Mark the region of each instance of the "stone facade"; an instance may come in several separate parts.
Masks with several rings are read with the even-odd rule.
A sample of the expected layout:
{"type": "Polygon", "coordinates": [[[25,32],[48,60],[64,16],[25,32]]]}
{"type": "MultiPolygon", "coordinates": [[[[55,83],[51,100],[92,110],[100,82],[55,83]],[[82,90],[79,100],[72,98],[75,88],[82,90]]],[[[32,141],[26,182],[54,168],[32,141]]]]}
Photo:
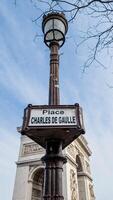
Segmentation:
{"type": "MultiPolygon", "coordinates": [[[[64,199],[67,200],[95,200],[95,194],[94,196],[93,186],[90,167],[90,162],[89,157],[91,156],[91,152],[88,146],[88,144],[86,140],[83,136],[80,136],[80,137],[68,146],[64,151],[64,153],[67,158],[67,163],[64,165],[63,170],[63,187],[64,199]]],[[[21,136],[21,140],[19,156],[17,164],[17,168],[14,189],[13,196],[12,200],[41,200],[42,198],[43,183],[44,171],[44,165],[41,161],[41,157],[45,154],[45,150],[39,145],[34,142],[26,136],[21,136]]]]}

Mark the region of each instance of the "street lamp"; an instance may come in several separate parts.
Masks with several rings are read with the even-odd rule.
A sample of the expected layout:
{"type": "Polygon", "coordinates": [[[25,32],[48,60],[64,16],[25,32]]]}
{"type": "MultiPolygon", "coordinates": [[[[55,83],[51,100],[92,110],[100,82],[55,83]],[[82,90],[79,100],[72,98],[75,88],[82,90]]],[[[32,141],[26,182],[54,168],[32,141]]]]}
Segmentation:
{"type": "Polygon", "coordinates": [[[64,43],[65,41],[65,36],[67,32],[68,28],[68,24],[64,14],[62,13],[54,13],[54,12],[47,15],[44,15],[43,19],[42,28],[44,35],[44,41],[47,46],[50,47],[53,42],[56,42],[60,48],[64,43]]]}
{"type": "Polygon", "coordinates": [[[44,34],[44,40],[45,44],[49,47],[50,51],[50,68],[49,91],[49,105],[41,105],[43,106],[35,105],[28,105],[24,112],[24,117],[22,129],[21,133],[26,135],[46,149],[46,153],[41,160],[45,162],[44,188],[44,200],[63,200],[62,187],[62,179],[63,165],[66,161],[66,159],[63,155],[62,150],[80,135],[84,133],[84,130],[82,116],[82,112],[78,104],[72,105],[60,105],[59,84],[59,58],[58,51],[60,47],[64,44],[65,40],[65,36],[67,32],[68,28],[68,23],[63,13],[57,13],[53,12],[46,15],[44,15],[42,25],[42,30],[44,34]]]}
{"type": "Polygon", "coordinates": [[[42,25],[42,30],[44,34],[44,40],[45,44],[49,47],[51,52],[50,55],[50,73],[49,90],[49,105],[59,105],[60,103],[59,86],[59,60],[58,49],[64,44],[65,40],[65,36],[67,32],[68,28],[68,23],[63,13],[56,13],[52,12],[47,15],[44,15],[42,25]]]}
{"type": "MultiPolygon", "coordinates": [[[[64,44],[65,40],[65,36],[67,32],[68,28],[68,24],[64,14],[62,13],[56,13],[52,12],[47,15],[44,15],[42,25],[42,30],[44,34],[44,41],[46,45],[50,48],[50,70],[49,91],[49,105],[53,105],[55,106],[60,104],[59,83],[59,60],[58,49],[64,44]]],[[[62,187],[62,179],[63,165],[66,161],[66,158],[63,156],[62,151],[62,144],[63,140],[59,137],[60,138],[52,139],[55,137],[51,135],[51,139],[50,137],[46,142],[46,155],[41,159],[46,163],[45,174],[45,180],[44,195],[44,199],[48,200],[63,200],[62,187]]],[[[52,135],[58,134],[57,130],[56,133],[52,135]]]]}

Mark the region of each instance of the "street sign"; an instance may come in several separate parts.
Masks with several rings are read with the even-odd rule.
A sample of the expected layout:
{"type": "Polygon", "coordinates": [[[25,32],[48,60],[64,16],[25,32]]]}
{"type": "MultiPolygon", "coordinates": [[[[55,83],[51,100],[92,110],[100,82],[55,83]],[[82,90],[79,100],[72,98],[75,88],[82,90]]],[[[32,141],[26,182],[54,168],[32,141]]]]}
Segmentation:
{"type": "Polygon", "coordinates": [[[36,126],[42,127],[49,126],[47,127],[52,126],[50,127],[59,126],[68,126],[73,125],[71,126],[77,125],[76,115],[76,111],[75,108],[59,108],[55,109],[45,108],[47,109],[43,108],[38,108],[34,109],[31,109],[29,121],[28,126],[31,127],[29,126],[38,127],[36,126]]]}
{"type": "Polygon", "coordinates": [[[40,106],[36,105],[31,105],[31,104],[25,109],[24,113],[24,117],[22,130],[22,134],[26,135],[44,147],[45,147],[45,140],[50,138],[61,139],[64,141],[64,147],[66,146],[81,134],[82,134],[86,131],[84,131],[83,120],[82,111],[79,105],[80,104],[70,105],[44,105],[40,106]]]}

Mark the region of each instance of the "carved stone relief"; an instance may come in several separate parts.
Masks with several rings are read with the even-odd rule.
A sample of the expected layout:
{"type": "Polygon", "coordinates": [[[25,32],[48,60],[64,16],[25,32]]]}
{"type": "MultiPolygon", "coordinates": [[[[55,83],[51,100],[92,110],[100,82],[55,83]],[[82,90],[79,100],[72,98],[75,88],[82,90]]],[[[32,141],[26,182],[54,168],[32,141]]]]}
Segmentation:
{"type": "Polygon", "coordinates": [[[86,172],[88,172],[90,174],[91,173],[90,168],[90,166],[88,162],[86,160],[85,164],[86,162],[86,172]]]}
{"type": "Polygon", "coordinates": [[[77,152],[75,146],[76,145],[70,144],[67,148],[68,153],[75,159],[76,159],[76,156],[77,152]]]}
{"type": "Polygon", "coordinates": [[[93,200],[95,200],[94,190],[93,189],[93,185],[89,184],[90,199],[93,200]]]}
{"type": "Polygon", "coordinates": [[[77,188],[76,175],[73,169],[71,169],[70,172],[70,184],[71,196],[71,200],[77,200],[77,188]]]}
{"type": "Polygon", "coordinates": [[[29,144],[24,144],[23,147],[22,152],[22,156],[26,156],[38,153],[44,151],[44,150],[40,145],[33,143],[27,143],[29,144]]]}
{"type": "Polygon", "coordinates": [[[78,150],[78,154],[81,159],[84,159],[84,155],[82,154],[80,150],[78,150]]]}

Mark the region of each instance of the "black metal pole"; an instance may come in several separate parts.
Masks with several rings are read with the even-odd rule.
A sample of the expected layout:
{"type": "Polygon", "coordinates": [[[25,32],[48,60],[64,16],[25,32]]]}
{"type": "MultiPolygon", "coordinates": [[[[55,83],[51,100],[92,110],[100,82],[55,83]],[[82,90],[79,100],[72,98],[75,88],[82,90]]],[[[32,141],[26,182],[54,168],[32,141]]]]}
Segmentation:
{"type": "MultiPolygon", "coordinates": [[[[63,156],[62,151],[62,140],[57,140],[50,138],[52,139],[47,140],[46,143],[46,154],[42,159],[42,161],[44,161],[46,165],[45,169],[44,182],[44,200],[60,200],[64,199],[63,195],[62,186],[62,178],[63,168],[63,164],[66,163],[66,158],[63,156]]],[[[50,49],[51,53],[50,54],[50,71],[49,90],[49,105],[58,105],[60,104],[59,85],[59,57],[58,52],[59,46],[57,42],[52,42],[50,49]]]]}
{"type": "Polygon", "coordinates": [[[50,73],[49,88],[49,105],[59,105],[60,103],[59,87],[59,57],[58,52],[59,46],[58,42],[52,42],[50,46],[50,52],[51,50],[50,55],[50,73]]]}

